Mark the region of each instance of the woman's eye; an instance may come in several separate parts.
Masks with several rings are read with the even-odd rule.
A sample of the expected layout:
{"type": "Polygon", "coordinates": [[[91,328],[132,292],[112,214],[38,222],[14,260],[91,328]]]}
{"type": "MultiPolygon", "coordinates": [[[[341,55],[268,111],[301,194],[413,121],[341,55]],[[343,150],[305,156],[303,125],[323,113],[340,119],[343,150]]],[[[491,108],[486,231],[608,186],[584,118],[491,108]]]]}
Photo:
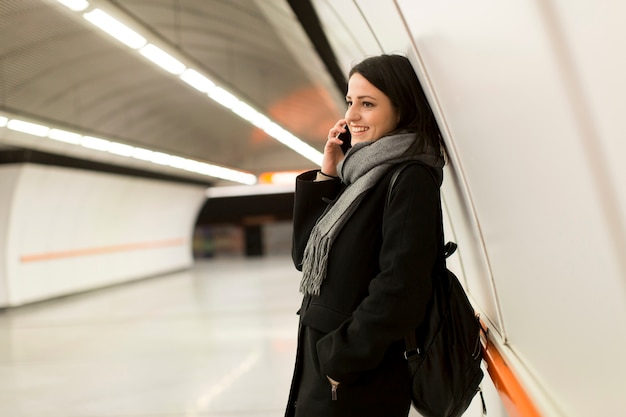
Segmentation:
{"type": "Polygon", "coordinates": [[[351,107],[352,103],[352,101],[348,101],[346,102],[347,106],[347,107],[351,107]]]}
{"type": "Polygon", "coordinates": [[[366,107],[372,107],[373,105],[372,103],[368,102],[363,102],[363,106],[366,107]]]}

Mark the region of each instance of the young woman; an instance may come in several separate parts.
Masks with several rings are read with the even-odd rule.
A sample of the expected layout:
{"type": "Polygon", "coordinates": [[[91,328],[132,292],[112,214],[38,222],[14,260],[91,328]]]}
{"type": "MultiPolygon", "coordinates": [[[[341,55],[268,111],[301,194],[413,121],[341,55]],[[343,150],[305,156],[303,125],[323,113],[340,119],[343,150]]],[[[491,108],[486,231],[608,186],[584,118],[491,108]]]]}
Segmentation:
{"type": "Polygon", "coordinates": [[[437,124],[409,60],[400,55],[382,55],[364,60],[350,71],[346,98],[348,106],[345,116],[330,129],[321,170],[304,173],[297,178],[294,212],[293,260],[297,268],[302,271],[301,291],[304,295],[301,310],[296,365],[286,413],[287,417],[407,417],[410,407],[408,366],[404,356],[404,336],[422,322],[432,291],[432,275],[439,246],[437,227],[440,201],[439,188],[442,180],[443,146],[437,124]],[[395,167],[410,160],[419,162],[402,170],[394,185],[391,197],[387,202],[389,183],[395,167]],[[347,130],[351,135],[352,147],[344,154],[338,136],[347,130]]]}

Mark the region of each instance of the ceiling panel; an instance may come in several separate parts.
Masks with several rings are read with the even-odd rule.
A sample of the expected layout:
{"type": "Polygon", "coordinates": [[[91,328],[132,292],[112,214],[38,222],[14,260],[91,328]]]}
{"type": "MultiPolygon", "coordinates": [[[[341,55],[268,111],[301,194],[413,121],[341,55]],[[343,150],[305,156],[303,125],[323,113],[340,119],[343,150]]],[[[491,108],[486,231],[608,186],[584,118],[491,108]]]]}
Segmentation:
{"type": "MultiPolygon", "coordinates": [[[[313,168],[314,164],[206,97],[99,30],[73,12],[53,0],[3,0],[0,5],[0,109],[57,125],[133,145],[257,173],[268,171],[313,168]]],[[[201,70],[240,98],[244,99],[288,130],[321,151],[329,128],[341,114],[335,101],[329,99],[328,75],[304,70],[303,57],[313,63],[319,60],[313,48],[300,48],[296,57],[285,45],[289,38],[302,35],[275,29],[277,21],[289,19],[290,29],[299,26],[283,0],[267,0],[262,11],[253,0],[131,0],[117,1],[93,0],[92,4],[118,7],[132,20],[175,49],[201,70]],[[267,19],[268,9],[281,14],[280,19],[267,19]]]]}

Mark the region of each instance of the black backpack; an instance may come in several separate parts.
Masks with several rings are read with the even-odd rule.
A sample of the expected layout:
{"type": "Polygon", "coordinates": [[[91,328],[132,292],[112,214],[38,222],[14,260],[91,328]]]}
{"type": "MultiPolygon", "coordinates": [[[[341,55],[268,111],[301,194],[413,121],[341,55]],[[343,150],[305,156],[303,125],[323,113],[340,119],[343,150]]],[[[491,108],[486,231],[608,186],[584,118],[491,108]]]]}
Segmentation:
{"type": "MultiPolygon", "coordinates": [[[[413,406],[424,417],[460,417],[466,411],[475,395],[480,392],[484,413],[486,413],[484,400],[480,388],[483,372],[480,366],[482,359],[482,347],[480,339],[480,323],[458,279],[446,266],[446,258],[456,250],[456,244],[450,242],[444,246],[441,205],[439,211],[439,236],[440,248],[437,260],[438,277],[434,280],[433,297],[424,323],[417,329],[405,337],[406,349],[405,355],[410,371],[412,388],[411,392],[413,406]]],[[[395,181],[402,170],[410,164],[419,162],[402,163],[395,171],[390,181],[387,198],[388,204],[395,181]]],[[[432,170],[427,167],[433,176],[432,170]]]]}

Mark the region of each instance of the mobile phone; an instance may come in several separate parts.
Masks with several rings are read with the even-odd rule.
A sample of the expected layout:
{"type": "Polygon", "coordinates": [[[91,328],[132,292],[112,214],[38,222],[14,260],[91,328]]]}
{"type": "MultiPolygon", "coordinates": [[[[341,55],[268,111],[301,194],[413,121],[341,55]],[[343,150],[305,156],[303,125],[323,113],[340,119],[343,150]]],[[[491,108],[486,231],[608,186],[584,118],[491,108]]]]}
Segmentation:
{"type": "Polygon", "coordinates": [[[344,126],[344,127],[346,131],[345,133],[340,133],[338,136],[339,139],[342,140],[341,148],[344,154],[350,149],[351,145],[351,135],[347,125],[344,126]]]}

